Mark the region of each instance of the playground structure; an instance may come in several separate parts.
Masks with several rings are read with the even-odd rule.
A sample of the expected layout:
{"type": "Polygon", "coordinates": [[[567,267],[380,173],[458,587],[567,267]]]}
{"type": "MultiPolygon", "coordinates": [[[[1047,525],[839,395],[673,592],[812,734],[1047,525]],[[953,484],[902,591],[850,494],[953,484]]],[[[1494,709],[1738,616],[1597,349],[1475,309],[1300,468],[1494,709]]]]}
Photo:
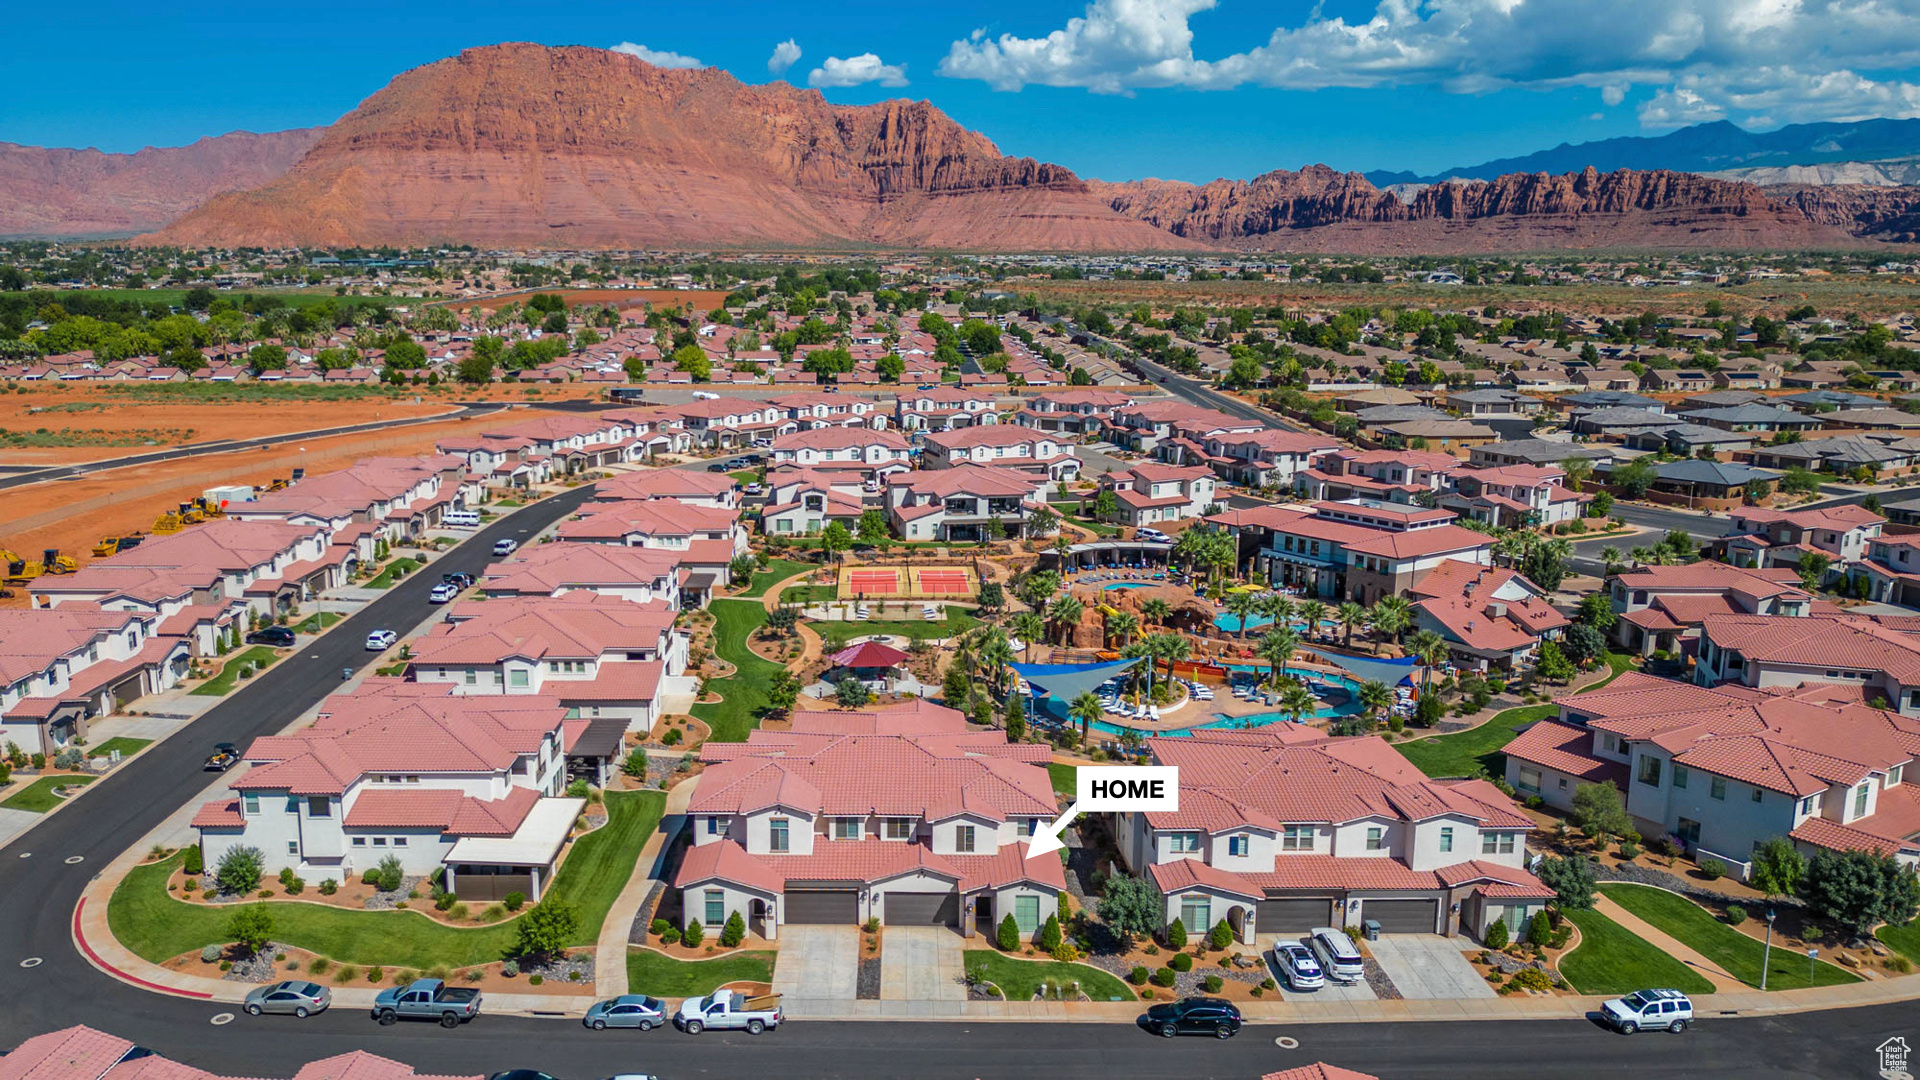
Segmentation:
{"type": "Polygon", "coordinates": [[[920,565],[862,565],[841,567],[837,592],[842,600],[924,600],[969,601],[978,597],[980,578],[977,568],[968,564],[947,563],[920,565]]]}

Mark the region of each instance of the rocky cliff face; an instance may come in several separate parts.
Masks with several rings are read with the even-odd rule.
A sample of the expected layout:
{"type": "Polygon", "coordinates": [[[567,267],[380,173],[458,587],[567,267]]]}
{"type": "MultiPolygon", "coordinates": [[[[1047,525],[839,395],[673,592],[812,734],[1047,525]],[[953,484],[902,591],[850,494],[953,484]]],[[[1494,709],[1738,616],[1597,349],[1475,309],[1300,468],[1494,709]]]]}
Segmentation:
{"type": "Polygon", "coordinates": [[[200,140],[186,147],[146,148],[132,154],[108,154],[101,151],[35,147],[0,142],[0,237],[90,237],[123,236],[158,228],[213,195],[259,186],[285,173],[318,140],[322,129],[312,128],[261,134],[241,131],[200,140]]]}
{"type": "Polygon", "coordinates": [[[1819,218],[1752,185],[1666,171],[1508,175],[1492,180],[1428,185],[1409,201],[1378,189],[1358,173],[1339,173],[1318,164],[1298,172],[1276,171],[1248,181],[1216,181],[1200,186],[1156,181],[1094,186],[1114,209],[1179,235],[1213,244],[1247,249],[1371,253],[1504,251],[1596,247],[1784,247],[1852,243],[1861,234],[1836,211],[1819,218]]]}
{"type": "Polygon", "coordinates": [[[990,141],[961,127],[929,104],[899,101],[864,107],[833,107],[817,93],[779,84],[747,87],[719,69],[667,70],[607,50],[515,44],[481,48],[403,74],[331,128],[286,176],[251,191],[222,196],[147,239],[161,243],[250,245],[416,243],[454,240],[501,246],[643,247],[905,245],[933,247],[1107,250],[1183,248],[1195,245],[1114,211],[1065,168],[1001,155],[990,141]]]}

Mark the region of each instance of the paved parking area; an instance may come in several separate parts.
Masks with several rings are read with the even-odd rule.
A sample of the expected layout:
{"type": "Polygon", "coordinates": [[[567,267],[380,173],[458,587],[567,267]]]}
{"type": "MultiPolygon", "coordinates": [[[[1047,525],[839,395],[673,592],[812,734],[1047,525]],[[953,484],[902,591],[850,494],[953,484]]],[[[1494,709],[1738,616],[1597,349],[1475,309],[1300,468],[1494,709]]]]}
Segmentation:
{"type": "Polygon", "coordinates": [[[859,929],[852,925],[788,925],[779,927],[779,955],[772,988],[792,1000],[851,1000],[857,997],[859,929]]]}
{"type": "Polygon", "coordinates": [[[1405,999],[1492,999],[1498,996],[1492,986],[1479,976],[1463,954],[1462,947],[1471,944],[1467,939],[1425,934],[1389,934],[1367,943],[1374,957],[1405,999]]]}
{"type": "Polygon", "coordinates": [[[1283,1000],[1306,1001],[1377,1001],[1377,996],[1371,987],[1363,981],[1343,985],[1328,978],[1322,987],[1312,990],[1296,991],[1289,989],[1285,976],[1275,964],[1271,947],[1263,956],[1268,968],[1269,975],[1275,979],[1283,1000]]]}
{"type": "Polygon", "coordinates": [[[881,1000],[966,1001],[962,936],[953,930],[937,926],[918,927],[894,926],[883,931],[880,996],[881,1000]]]}

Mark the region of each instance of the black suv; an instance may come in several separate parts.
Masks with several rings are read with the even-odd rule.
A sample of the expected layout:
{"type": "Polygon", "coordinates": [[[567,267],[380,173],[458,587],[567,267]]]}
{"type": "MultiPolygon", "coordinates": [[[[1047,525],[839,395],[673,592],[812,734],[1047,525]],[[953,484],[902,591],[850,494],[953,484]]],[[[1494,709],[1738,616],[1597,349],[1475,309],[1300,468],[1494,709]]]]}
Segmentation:
{"type": "Polygon", "coordinates": [[[266,628],[247,634],[244,641],[248,644],[261,644],[276,647],[293,647],[296,643],[296,635],[290,628],[274,626],[266,628]]]}
{"type": "Polygon", "coordinates": [[[1168,1038],[1185,1034],[1203,1034],[1225,1039],[1237,1034],[1243,1023],[1241,1013],[1235,1005],[1225,1000],[1196,997],[1152,1006],[1147,1012],[1146,1025],[1149,1030],[1168,1038]]]}

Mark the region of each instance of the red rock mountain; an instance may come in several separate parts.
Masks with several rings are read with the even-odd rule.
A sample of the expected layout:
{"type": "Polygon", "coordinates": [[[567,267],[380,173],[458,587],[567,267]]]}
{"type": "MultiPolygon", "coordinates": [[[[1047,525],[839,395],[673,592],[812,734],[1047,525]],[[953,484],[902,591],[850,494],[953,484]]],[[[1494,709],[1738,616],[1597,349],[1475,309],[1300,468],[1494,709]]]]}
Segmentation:
{"type": "Polygon", "coordinates": [[[181,147],[144,149],[132,154],[111,154],[92,149],[42,148],[0,142],[0,237],[78,237],[123,235],[157,228],[213,195],[262,185],[285,173],[317,141],[323,129],[309,128],[262,134],[238,131],[181,147]]]}
{"type": "Polygon", "coordinates": [[[1369,253],[1441,253],[1647,246],[1717,248],[1801,247],[1855,244],[1867,234],[1888,230],[1898,198],[1884,194],[1869,208],[1842,197],[1815,214],[1812,206],[1774,196],[1754,185],[1666,171],[1600,173],[1590,168],[1579,174],[1507,174],[1493,180],[1439,184],[1422,189],[1409,203],[1374,186],[1359,173],[1341,173],[1317,164],[1299,172],[1275,171],[1248,181],[1219,180],[1203,185],[1158,181],[1094,185],[1095,191],[1119,212],[1208,245],[1243,249],[1369,253]]]}
{"type": "Polygon", "coordinates": [[[402,74],[331,128],[287,174],[252,191],[221,195],[144,240],[157,243],[283,246],[461,242],[516,247],[884,246],[1048,250],[1190,249],[1198,245],[1116,212],[1066,168],[1009,156],[928,104],[897,101],[862,107],[831,106],[819,93],[777,84],[749,87],[718,69],[670,70],[603,49],[509,44],[476,49],[402,74]]]}

